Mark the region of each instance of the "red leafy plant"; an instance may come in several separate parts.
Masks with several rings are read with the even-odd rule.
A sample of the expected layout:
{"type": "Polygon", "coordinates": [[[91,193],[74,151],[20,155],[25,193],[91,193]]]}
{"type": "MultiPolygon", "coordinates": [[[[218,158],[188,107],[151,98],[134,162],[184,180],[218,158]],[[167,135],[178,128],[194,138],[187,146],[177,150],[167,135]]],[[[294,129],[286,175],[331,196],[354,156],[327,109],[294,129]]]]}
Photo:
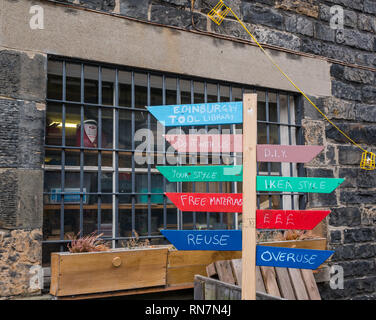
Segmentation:
{"type": "Polygon", "coordinates": [[[92,252],[107,251],[111,248],[107,246],[104,241],[99,238],[104,234],[102,233],[97,235],[96,232],[94,232],[86,236],[80,237],[79,238],[80,232],[76,235],[72,236],[68,236],[69,240],[71,240],[71,243],[67,245],[69,252],[74,253],[88,252],[92,252]]]}

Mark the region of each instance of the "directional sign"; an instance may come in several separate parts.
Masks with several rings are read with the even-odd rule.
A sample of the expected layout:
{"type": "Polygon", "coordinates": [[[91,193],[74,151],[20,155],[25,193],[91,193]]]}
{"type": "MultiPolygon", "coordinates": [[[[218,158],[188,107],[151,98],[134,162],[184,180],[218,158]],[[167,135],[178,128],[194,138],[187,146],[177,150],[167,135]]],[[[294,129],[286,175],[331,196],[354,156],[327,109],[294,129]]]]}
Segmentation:
{"type": "Polygon", "coordinates": [[[168,198],[182,211],[207,212],[242,212],[242,193],[165,193],[168,198]]]}
{"type": "Polygon", "coordinates": [[[160,122],[166,127],[173,126],[187,126],[233,124],[243,123],[243,114],[242,101],[238,102],[231,102],[192,104],[180,105],[153,106],[147,107],[149,112],[160,122]]]}
{"type": "MultiPolygon", "coordinates": [[[[179,250],[205,250],[228,251],[242,251],[242,230],[161,230],[161,233],[179,250]]],[[[316,269],[335,252],[328,250],[318,250],[291,248],[264,246],[256,245],[256,265],[261,266],[268,266],[307,269],[316,269]]]]}
{"type": "Polygon", "coordinates": [[[235,166],[229,166],[212,165],[208,166],[155,166],[169,182],[207,182],[230,181],[242,181],[242,175],[243,173],[241,165],[235,166]]]}
{"type": "Polygon", "coordinates": [[[173,148],[179,152],[186,153],[193,153],[206,152],[210,153],[231,152],[242,152],[242,134],[187,134],[167,134],[163,137],[171,144],[173,148]]]}
{"type": "Polygon", "coordinates": [[[257,145],[257,162],[282,162],[301,163],[305,163],[309,162],[321,152],[325,148],[322,146],[316,146],[294,145],[270,145],[267,144],[263,145],[257,145]]]}
{"type": "MultiPolygon", "coordinates": [[[[256,187],[257,191],[295,192],[318,193],[330,193],[336,189],[344,180],[343,178],[327,178],[293,177],[269,176],[257,176],[256,181],[256,187]]],[[[168,167],[158,166],[157,169],[171,182],[216,181],[242,181],[243,179],[242,166],[174,166],[168,167]]]]}
{"type": "Polygon", "coordinates": [[[161,230],[161,233],[179,250],[207,250],[230,251],[241,251],[242,235],[240,230],[161,230]]]}
{"type": "MultiPolygon", "coordinates": [[[[232,135],[228,134],[191,134],[187,135],[183,134],[168,134],[164,137],[172,146],[173,148],[182,153],[217,153],[242,152],[242,134],[237,134],[232,135]]],[[[323,146],[288,145],[278,145],[262,144],[257,146],[257,162],[280,162],[305,163],[309,162],[323,150],[323,146]]]]}
{"type": "MultiPolygon", "coordinates": [[[[204,212],[242,212],[242,208],[243,202],[241,193],[185,193],[165,192],[166,196],[174,203],[177,208],[183,211],[204,212]]],[[[295,210],[276,210],[280,212],[271,212],[268,210],[269,214],[265,214],[263,226],[264,224],[266,226],[269,219],[277,221],[285,221],[285,226],[293,220],[298,224],[304,223],[295,219],[298,213],[293,213],[295,210]]],[[[313,224],[320,217],[311,217],[307,223],[313,224]]],[[[327,214],[323,217],[324,213],[319,216],[324,218],[327,214]]]]}
{"type": "Polygon", "coordinates": [[[283,267],[290,268],[307,269],[311,269],[315,270],[332,255],[335,251],[325,250],[314,250],[310,249],[290,248],[279,247],[263,246],[258,245],[256,248],[256,265],[261,266],[266,266],[283,267]]]}
{"type": "MultiPolygon", "coordinates": [[[[330,210],[256,210],[256,228],[261,229],[286,229],[307,230],[311,230],[329,214],[330,210]]],[[[181,211],[208,212],[242,212],[242,194],[226,194],[222,193],[218,194],[210,193],[165,193],[168,197],[181,211]]]]}
{"type": "Polygon", "coordinates": [[[329,214],[331,210],[256,210],[256,228],[261,229],[284,229],[307,230],[311,230],[329,214]]]}
{"type": "Polygon", "coordinates": [[[266,191],[289,192],[296,192],[319,193],[330,193],[338,187],[345,179],[339,178],[317,178],[295,177],[266,176],[257,176],[257,191],[266,191]]]}

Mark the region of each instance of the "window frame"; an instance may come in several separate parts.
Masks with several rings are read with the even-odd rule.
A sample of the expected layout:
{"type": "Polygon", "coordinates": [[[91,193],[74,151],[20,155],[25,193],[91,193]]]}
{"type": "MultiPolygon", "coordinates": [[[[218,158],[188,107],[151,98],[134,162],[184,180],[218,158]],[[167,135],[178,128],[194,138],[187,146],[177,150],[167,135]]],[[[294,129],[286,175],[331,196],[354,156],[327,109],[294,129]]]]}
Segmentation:
{"type": "MultiPolygon", "coordinates": [[[[64,220],[65,207],[69,206],[64,201],[65,178],[66,172],[80,172],[80,180],[79,229],[84,230],[84,197],[92,193],[84,192],[84,172],[97,172],[98,190],[100,190],[102,172],[112,172],[112,235],[104,239],[112,241],[112,246],[117,248],[119,240],[128,240],[135,237],[133,230],[136,224],[136,196],[142,194],[135,192],[136,172],[146,172],[148,181],[147,204],[147,235],[140,235],[139,239],[164,239],[163,235],[153,235],[151,231],[151,225],[152,209],[151,196],[157,194],[151,192],[151,174],[159,172],[148,164],[146,168],[136,168],[134,159],[135,145],[134,137],[135,129],[135,112],[148,112],[146,109],[136,107],[135,75],[141,73],[147,75],[147,105],[150,105],[151,93],[150,80],[152,76],[162,77],[162,104],[166,104],[167,97],[166,78],[176,78],[176,104],[181,104],[181,81],[188,81],[190,85],[190,103],[196,103],[194,86],[196,82],[204,84],[204,102],[208,102],[208,85],[215,85],[217,89],[217,101],[221,100],[221,86],[229,89],[228,101],[235,101],[233,94],[233,88],[241,89],[242,94],[250,92],[265,92],[265,120],[258,120],[258,124],[266,125],[267,134],[266,143],[270,143],[270,127],[275,125],[278,129],[278,144],[304,144],[303,131],[301,122],[302,98],[299,94],[292,92],[204,78],[116,65],[57,56],[49,55],[47,61],[59,61],[63,64],[62,77],[62,100],[46,98],[48,112],[48,105],[53,103],[62,104],[62,136],[61,145],[52,145],[44,144],[44,151],[53,148],[61,149],[61,165],[43,165],[44,172],[55,171],[61,173],[60,230],[60,239],[50,240],[43,240],[43,243],[52,243],[67,244],[70,240],[65,239],[64,220]],[[97,166],[85,166],[84,152],[92,148],[83,147],[83,132],[84,110],[85,106],[98,109],[98,140],[101,141],[102,123],[101,115],[104,109],[113,110],[113,141],[112,148],[103,148],[100,141],[95,149],[98,154],[98,161],[97,166]],[[130,172],[132,176],[131,201],[132,236],[128,237],[119,236],[119,196],[125,193],[119,193],[119,173],[130,172]],[[81,140],[80,146],[67,146],[65,141],[66,129],[67,105],[75,105],[80,108],[81,140]],[[71,63],[80,64],[80,101],[67,101],[67,84],[66,65],[71,63]],[[98,67],[98,104],[85,102],[84,92],[85,70],[86,66],[98,67]],[[120,110],[128,110],[131,114],[131,149],[119,149],[119,114],[120,110]],[[115,70],[114,101],[113,106],[102,104],[102,86],[101,73],[103,69],[115,70]],[[131,72],[131,106],[119,106],[119,71],[131,72]],[[68,166],[65,162],[65,153],[67,149],[79,149],[79,166],[68,166]],[[119,168],[119,152],[129,152],[133,154],[130,168],[119,168]],[[269,99],[271,94],[276,95],[277,121],[269,121],[269,99]],[[112,159],[113,163],[111,167],[101,167],[102,152],[112,152],[112,159]],[[281,118],[280,99],[281,94],[287,97],[287,111],[281,118]]],[[[283,205],[283,209],[305,209],[306,199],[304,193],[278,193],[279,200],[283,205]]],[[[278,175],[301,176],[306,176],[303,164],[284,163],[280,165],[278,175]]],[[[98,198],[97,211],[97,224],[99,229],[101,220],[101,209],[103,192],[95,192],[98,198]]],[[[184,215],[176,208],[176,229],[184,229],[184,215]]],[[[269,201],[269,209],[272,205],[272,198],[277,193],[257,192],[257,204],[260,208],[260,196],[267,196],[269,201]]],[[[210,227],[210,218],[215,215],[219,215],[219,224],[223,225],[224,213],[206,213],[206,224],[210,227]]],[[[166,198],[163,194],[163,227],[167,228],[167,203],[166,198]]],[[[231,193],[240,190],[239,183],[230,182],[231,193]]],[[[193,229],[198,227],[197,214],[193,211],[192,216],[193,229]]],[[[266,163],[267,172],[259,172],[259,165],[256,173],[272,174],[271,163],[266,163]]],[[[233,224],[235,228],[239,228],[239,217],[235,213],[233,224]]],[[[147,113],[147,129],[151,127],[151,114],[147,113]]],[[[238,130],[238,125],[230,125],[231,134],[238,130]]],[[[177,192],[182,192],[183,188],[182,183],[177,183],[177,192]]],[[[163,176],[163,190],[166,190],[166,180],[163,176]]],[[[222,181],[219,185],[219,193],[224,189],[222,181]]],[[[44,191],[44,196],[50,196],[51,192],[44,191]]],[[[209,183],[206,183],[206,192],[209,192],[209,183]]],[[[192,183],[193,193],[196,185],[192,183]]],[[[47,89],[49,79],[47,75],[47,89]]],[[[46,206],[44,203],[44,216],[46,206]]],[[[219,130],[223,126],[217,126],[219,130]]],[[[164,155],[166,151],[164,146],[164,155]]]]}

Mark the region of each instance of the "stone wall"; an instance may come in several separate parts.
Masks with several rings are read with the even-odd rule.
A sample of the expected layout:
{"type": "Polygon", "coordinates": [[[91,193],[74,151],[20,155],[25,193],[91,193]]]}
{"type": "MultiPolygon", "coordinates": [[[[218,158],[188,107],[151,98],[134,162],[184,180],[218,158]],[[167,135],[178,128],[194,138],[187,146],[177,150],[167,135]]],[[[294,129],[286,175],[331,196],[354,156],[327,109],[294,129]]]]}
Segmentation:
{"type": "Polygon", "coordinates": [[[42,270],[41,253],[43,205],[42,199],[43,183],[43,173],[42,169],[43,155],[45,111],[46,59],[44,55],[32,55],[13,50],[0,50],[0,297],[40,294],[42,286],[41,278],[42,270]]]}
{"type": "MultiPolygon", "coordinates": [[[[364,148],[375,152],[376,92],[376,2],[371,0],[251,0],[226,1],[261,43],[327,58],[331,63],[332,97],[310,97],[339,127],[364,148]],[[330,21],[333,16],[330,10],[333,5],[340,5],[344,11],[344,28],[335,30],[330,27],[330,21]]],[[[336,251],[329,264],[342,265],[344,272],[344,289],[332,290],[327,282],[319,285],[323,299],[376,299],[376,275],[375,271],[376,255],[376,198],[375,193],[376,171],[362,171],[359,166],[362,151],[344,139],[309,103],[305,101],[303,124],[307,144],[325,144],[325,150],[319,157],[306,165],[308,175],[314,177],[335,177],[346,178],[346,182],[332,194],[313,194],[308,196],[308,208],[329,208],[333,211],[327,219],[327,236],[330,248],[336,251]]],[[[118,2],[105,1],[79,0],[80,5],[166,25],[217,33],[223,35],[250,40],[249,36],[235,20],[229,16],[219,27],[205,16],[218,0],[144,0],[140,1],[122,0],[118,2]]]]}
{"type": "MultiPolygon", "coordinates": [[[[366,149],[375,151],[376,93],[376,2],[372,0],[231,0],[227,2],[261,43],[327,59],[331,63],[332,95],[325,97],[310,97],[336,124],[366,149]],[[344,9],[344,28],[336,30],[330,27],[331,16],[330,7],[338,5],[344,9]]],[[[0,281],[0,295],[28,294],[34,292],[26,275],[34,273],[32,266],[40,266],[40,230],[42,223],[42,195],[43,127],[45,112],[46,55],[42,54],[29,55],[23,52],[3,49],[0,53],[0,227],[0,242],[6,240],[8,244],[0,247],[0,275],[12,272],[14,292],[4,288],[4,283],[0,281]],[[18,235],[26,239],[24,252],[17,243],[18,235]],[[16,276],[19,272],[26,276],[16,276]]],[[[331,208],[333,213],[328,217],[326,230],[330,249],[336,251],[329,264],[342,266],[344,271],[344,289],[332,290],[327,282],[319,285],[323,299],[376,299],[376,277],[375,273],[376,253],[376,215],[375,172],[359,170],[361,151],[346,141],[309,103],[304,102],[303,122],[306,144],[321,144],[325,146],[324,152],[306,166],[308,176],[344,177],[347,181],[331,195],[313,194],[308,196],[308,208],[331,208]]],[[[219,27],[205,16],[219,0],[61,0],[57,2],[129,17],[190,30],[199,30],[249,40],[249,36],[237,22],[229,15],[219,27]]]]}

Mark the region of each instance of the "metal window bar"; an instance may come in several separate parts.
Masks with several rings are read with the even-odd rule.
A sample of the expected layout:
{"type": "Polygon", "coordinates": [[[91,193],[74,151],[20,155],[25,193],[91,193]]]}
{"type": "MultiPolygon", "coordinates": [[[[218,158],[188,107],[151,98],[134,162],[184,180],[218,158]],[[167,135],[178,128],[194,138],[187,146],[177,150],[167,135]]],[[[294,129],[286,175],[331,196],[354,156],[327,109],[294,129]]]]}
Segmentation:
{"type": "MultiPolygon", "coordinates": [[[[79,225],[81,230],[85,228],[84,211],[86,207],[84,196],[97,195],[97,230],[101,232],[102,210],[103,206],[102,199],[103,195],[113,195],[113,228],[112,237],[104,239],[113,240],[114,247],[118,245],[117,240],[125,240],[131,237],[120,237],[119,212],[119,195],[130,194],[131,220],[131,236],[136,236],[133,232],[136,228],[136,196],[147,195],[147,235],[140,235],[140,239],[146,238],[155,239],[163,238],[163,236],[154,234],[151,226],[153,210],[151,199],[151,178],[155,171],[150,164],[145,168],[135,168],[135,144],[134,137],[136,126],[136,112],[145,112],[144,108],[136,108],[136,101],[135,74],[142,72],[147,73],[147,105],[151,104],[152,97],[150,75],[162,76],[162,105],[167,103],[167,96],[166,76],[174,77],[176,81],[176,104],[181,103],[181,95],[180,80],[190,80],[191,103],[199,103],[195,99],[195,89],[194,80],[203,83],[204,89],[204,102],[208,102],[208,84],[216,84],[217,92],[217,101],[221,100],[221,85],[229,89],[229,101],[233,101],[233,86],[240,87],[242,93],[251,91],[256,92],[256,88],[239,84],[216,81],[209,81],[201,78],[175,75],[168,73],[156,72],[134,68],[114,66],[106,64],[80,61],[58,57],[49,57],[49,61],[62,61],[61,79],[62,85],[61,99],[47,99],[47,109],[49,103],[60,103],[62,115],[61,145],[44,144],[46,149],[58,149],[61,153],[61,166],[56,166],[45,164],[44,171],[60,171],[61,178],[60,217],[60,233],[59,240],[45,240],[44,242],[62,244],[60,248],[64,249],[63,243],[70,241],[64,239],[65,208],[64,197],[70,192],[65,192],[65,178],[66,172],[80,171],[80,206],[79,225]],[[67,104],[80,107],[80,122],[81,126],[80,139],[80,146],[66,146],[66,130],[67,104]],[[84,130],[85,110],[96,108],[98,116],[98,144],[96,148],[84,146],[84,130]],[[67,101],[67,65],[70,61],[80,64],[80,101],[67,101]],[[98,90],[97,103],[85,102],[85,68],[89,66],[98,66],[98,90]],[[131,148],[119,147],[119,110],[125,110],[131,114],[131,148]],[[115,71],[114,96],[113,105],[103,105],[103,94],[102,70],[103,66],[115,71]],[[131,72],[130,85],[131,90],[130,106],[119,105],[119,70],[131,72]],[[102,111],[113,108],[113,142],[112,147],[105,147],[102,143],[103,116],[102,111]],[[84,191],[84,177],[87,170],[97,172],[97,192],[84,191]],[[131,172],[131,192],[119,192],[119,172],[131,172]],[[148,179],[148,188],[146,193],[139,192],[136,188],[137,173],[146,171],[148,179]],[[102,172],[112,172],[113,178],[113,192],[102,192],[102,172]],[[78,150],[80,157],[79,168],[66,164],[66,151],[78,150]],[[85,150],[92,150],[97,151],[97,167],[85,166],[85,150]],[[119,152],[131,152],[131,168],[119,168],[119,152]],[[103,167],[103,152],[113,152],[113,167],[103,167]]],[[[294,93],[263,88],[257,88],[257,90],[265,92],[265,106],[266,118],[257,122],[265,125],[267,130],[267,143],[270,143],[270,125],[278,125],[278,142],[281,143],[281,127],[288,127],[289,143],[292,144],[292,128],[296,129],[297,143],[303,145],[303,137],[300,119],[300,111],[302,99],[294,93]],[[277,93],[277,122],[269,121],[269,93],[277,93]],[[287,115],[288,121],[280,122],[281,107],[280,102],[280,93],[287,95],[287,115]],[[294,124],[291,120],[290,114],[292,107],[290,103],[290,97],[294,97],[294,108],[296,112],[296,120],[294,124]]],[[[162,205],[163,209],[162,224],[165,229],[168,225],[168,202],[164,195],[162,205]]],[[[305,198],[303,193],[290,193],[292,206],[294,206],[294,196],[299,198],[299,207],[305,206],[305,198]]],[[[177,228],[183,229],[183,214],[177,210],[177,228]]],[[[273,206],[270,198],[277,193],[258,193],[258,207],[260,207],[260,195],[269,196],[269,207],[273,206]]],[[[305,173],[303,165],[298,165],[296,174],[302,177],[305,173]]],[[[197,228],[197,214],[193,211],[193,229],[197,228]]],[[[210,221],[211,213],[207,212],[206,217],[207,228],[210,228],[210,221]]],[[[219,214],[219,225],[224,226],[223,212],[219,214]]],[[[233,182],[231,186],[231,192],[237,192],[237,183],[233,182]]],[[[151,117],[149,113],[147,120],[147,128],[151,129],[151,117]]],[[[236,125],[230,125],[230,133],[236,133],[236,125]]],[[[234,215],[233,225],[238,228],[237,215],[234,215]]],[[[166,192],[167,182],[163,177],[163,191],[166,192]]],[[[271,164],[268,162],[268,175],[274,174],[271,170],[271,164]]],[[[166,147],[166,141],[163,145],[163,154],[168,154],[166,147]]],[[[182,184],[177,183],[177,191],[182,191],[182,184]]],[[[146,155],[150,158],[153,151],[149,148],[146,155]]],[[[219,182],[218,187],[221,193],[223,189],[223,184],[219,182]]],[[[295,173],[290,163],[290,176],[295,173]]],[[[193,182],[192,187],[194,193],[196,190],[196,186],[193,182]]],[[[209,192],[209,183],[206,183],[206,191],[209,192]]],[[[48,190],[44,194],[49,195],[52,193],[48,190]]],[[[208,133],[208,125],[204,130],[208,133]]],[[[164,165],[167,159],[163,157],[164,165]]],[[[230,156],[237,156],[231,152],[230,156]]],[[[217,126],[220,131],[222,126],[217,126]]],[[[178,160],[181,165],[180,156],[178,160]]],[[[163,193],[152,193],[156,195],[163,193]]]]}
{"type": "MultiPolygon", "coordinates": [[[[98,158],[97,187],[97,193],[98,191],[97,200],[98,204],[97,219],[97,228],[99,234],[102,230],[101,223],[101,216],[102,212],[101,208],[102,200],[102,187],[101,183],[102,177],[102,150],[101,152],[102,144],[102,107],[99,106],[98,109],[98,158]]],[[[98,68],[98,104],[101,105],[102,103],[102,68],[100,65],[98,68]]]]}

